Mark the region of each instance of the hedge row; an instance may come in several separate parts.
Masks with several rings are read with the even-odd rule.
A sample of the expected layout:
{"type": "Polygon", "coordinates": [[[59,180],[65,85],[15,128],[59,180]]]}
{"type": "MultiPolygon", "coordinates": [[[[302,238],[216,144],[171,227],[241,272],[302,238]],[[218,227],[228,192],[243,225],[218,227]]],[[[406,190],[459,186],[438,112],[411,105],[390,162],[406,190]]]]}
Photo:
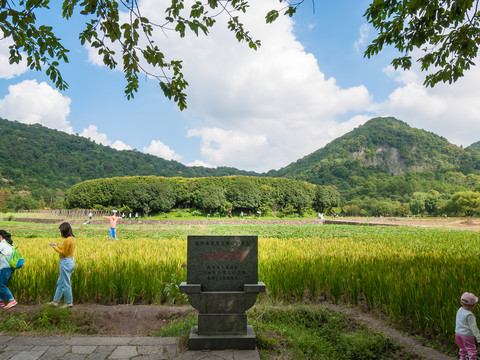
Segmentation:
{"type": "Polygon", "coordinates": [[[139,176],[137,177],[121,177],[100,179],[85,181],[72,186],[65,194],[64,204],[66,208],[103,208],[111,206],[122,207],[128,206],[131,210],[146,213],[167,212],[174,208],[192,208],[207,211],[213,211],[229,209],[249,211],[256,211],[267,206],[273,211],[281,210],[295,212],[300,212],[304,209],[312,207],[323,212],[333,206],[337,206],[339,201],[339,194],[334,188],[314,185],[303,181],[281,178],[269,178],[238,176],[198,178],[183,178],[179,177],[169,178],[150,176],[139,176]]]}

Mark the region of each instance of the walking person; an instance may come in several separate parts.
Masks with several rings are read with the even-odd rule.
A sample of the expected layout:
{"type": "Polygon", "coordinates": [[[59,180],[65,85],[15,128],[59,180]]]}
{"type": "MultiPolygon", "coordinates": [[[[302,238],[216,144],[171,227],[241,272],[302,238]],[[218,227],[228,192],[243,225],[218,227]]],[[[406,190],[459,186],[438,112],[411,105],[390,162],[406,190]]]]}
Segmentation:
{"type": "Polygon", "coordinates": [[[121,219],[120,217],[116,217],[115,215],[117,211],[117,210],[114,209],[112,212],[113,212],[113,215],[111,216],[104,216],[101,218],[108,219],[110,223],[110,228],[109,239],[113,241],[114,240],[116,239],[116,229],[117,221],[121,219]]]}
{"type": "Polygon", "coordinates": [[[53,301],[48,304],[57,307],[63,295],[65,303],[62,308],[73,307],[73,298],[70,278],[75,266],[74,260],[75,240],[71,226],[68,222],[65,222],[60,225],[59,229],[64,242],[60,247],[56,244],[49,244],[53,249],[59,253],[60,261],[59,268],[60,272],[59,277],[57,282],[57,286],[53,301]]]}
{"type": "Polygon", "coordinates": [[[455,341],[459,349],[460,360],[466,360],[468,353],[468,360],[477,360],[477,350],[475,342],[475,338],[480,342],[480,333],[476,323],[475,315],[472,312],[475,306],[478,302],[478,298],[470,292],[464,292],[461,297],[461,306],[458,310],[456,316],[455,341]]]}
{"type": "Polygon", "coordinates": [[[13,250],[11,246],[13,246],[13,242],[11,238],[11,234],[4,230],[0,230],[0,254],[1,252],[0,261],[0,308],[8,309],[17,305],[17,302],[13,296],[7,285],[9,281],[13,276],[14,270],[7,261],[12,257],[13,250]]]}

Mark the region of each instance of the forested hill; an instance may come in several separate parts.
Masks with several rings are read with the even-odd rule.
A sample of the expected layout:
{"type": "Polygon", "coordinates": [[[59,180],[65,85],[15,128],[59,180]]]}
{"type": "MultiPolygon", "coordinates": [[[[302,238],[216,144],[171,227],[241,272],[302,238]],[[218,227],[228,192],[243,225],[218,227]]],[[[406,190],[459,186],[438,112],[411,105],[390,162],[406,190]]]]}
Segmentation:
{"type": "Polygon", "coordinates": [[[366,179],[382,173],[387,176],[393,176],[411,173],[444,173],[448,171],[456,171],[465,174],[473,173],[480,174],[480,152],[474,150],[475,143],[471,148],[464,149],[450,143],[444,138],[427,131],[413,128],[403,122],[391,117],[385,118],[374,118],[350,132],[336,139],[324,147],[301,159],[277,171],[270,171],[267,176],[286,177],[304,180],[316,184],[332,184],[344,189],[352,186],[352,179],[359,177],[366,179]]]}
{"type": "Polygon", "coordinates": [[[3,187],[13,188],[17,191],[22,190],[44,193],[49,189],[58,189],[63,191],[75,184],[85,180],[110,177],[146,175],[194,177],[236,175],[250,175],[254,176],[258,174],[225,167],[214,168],[196,167],[188,167],[176,161],[170,161],[151,155],[135,151],[119,151],[107,146],[99,145],[86,138],[47,128],[39,124],[29,125],[0,118],[0,136],[2,147],[2,152],[0,158],[0,175],[3,187]]]}
{"type": "Polygon", "coordinates": [[[347,200],[367,196],[373,198],[399,198],[406,199],[415,192],[434,189],[442,193],[451,193],[467,189],[475,189],[480,181],[480,141],[464,149],[450,143],[444,138],[429,132],[413,128],[401,121],[391,118],[374,118],[311,154],[279,170],[261,174],[225,167],[216,168],[188,167],[176,161],[170,161],[136,151],[119,151],[93,142],[78,135],[71,135],[36,124],[30,125],[0,119],[0,137],[2,144],[2,153],[0,157],[0,170],[1,188],[14,192],[29,190],[35,198],[55,196],[55,190],[65,191],[73,185],[86,180],[127,176],[154,175],[168,177],[215,177],[233,175],[284,177],[306,181],[318,185],[335,185],[347,200]]]}
{"type": "Polygon", "coordinates": [[[478,141],[474,143],[467,147],[466,149],[471,150],[479,151],[480,153],[480,141],[478,141]]]}

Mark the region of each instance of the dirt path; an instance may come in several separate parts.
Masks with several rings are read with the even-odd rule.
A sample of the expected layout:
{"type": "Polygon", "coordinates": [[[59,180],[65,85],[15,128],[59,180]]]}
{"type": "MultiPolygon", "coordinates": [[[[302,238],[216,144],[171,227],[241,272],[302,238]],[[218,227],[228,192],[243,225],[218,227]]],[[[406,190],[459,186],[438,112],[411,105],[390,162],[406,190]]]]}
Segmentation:
{"type": "Polygon", "coordinates": [[[406,226],[456,230],[480,231],[480,219],[476,218],[412,218],[414,217],[406,218],[395,218],[391,217],[387,218],[371,217],[363,217],[361,218],[349,217],[344,218],[328,219],[323,222],[326,224],[346,224],[359,225],[368,223],[370,225],[401,226],[406,226]]]}
{"type": "MultiPolygon", "coordinates": [[[[176,318],[184,316],[191,312],[195,313],[194,309],[188,306],[118,305],[111,306],[92,304],[80,304],[74,306],[73,311],[88,314],[93,317],[93,324],[97,335],[112,336],[149,336],[169,324],[176,318]]],[[[369,328],[380,332],[392,339],[408,353],[425,360],[451,360],[455,359],[423,345],[416,340],[396,330],[377,318],[353,308],[325,303],[321,305],[332,311],[341,312],[358,322],[364,324],[369,328]]],[[[15,313],[40,311],[42,305],[27,306],[19,305],[10,310],[15,313]]],[[[39,333],[25,333],[24,336],[39,336],[39,333]]]]}

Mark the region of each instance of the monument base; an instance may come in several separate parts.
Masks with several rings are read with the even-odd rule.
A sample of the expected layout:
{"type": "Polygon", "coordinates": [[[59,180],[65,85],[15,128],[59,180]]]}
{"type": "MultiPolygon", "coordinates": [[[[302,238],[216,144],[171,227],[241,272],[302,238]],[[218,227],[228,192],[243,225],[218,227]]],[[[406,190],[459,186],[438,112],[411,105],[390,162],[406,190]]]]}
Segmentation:
{"type": "Polygon", "coordinates": [[[222,335],[204,335],[202,336],[198,335],[198,326],[193,326],[188,341],[188,350],[224,350],[228,349],[251,350],[256,350],[256,343],[255,334],[252,326],[247,324],[247,335],[230,335],[226,334],[222,335]]]}

